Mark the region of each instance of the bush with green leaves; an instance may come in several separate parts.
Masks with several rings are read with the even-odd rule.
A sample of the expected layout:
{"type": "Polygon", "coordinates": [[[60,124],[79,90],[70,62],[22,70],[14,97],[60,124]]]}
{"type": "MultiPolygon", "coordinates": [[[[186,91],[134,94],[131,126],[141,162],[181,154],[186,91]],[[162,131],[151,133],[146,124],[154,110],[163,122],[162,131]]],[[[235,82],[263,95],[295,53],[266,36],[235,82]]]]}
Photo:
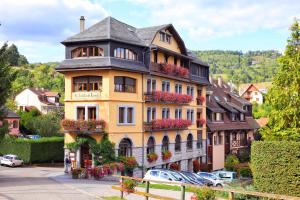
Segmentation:
{"type": "Polygon", "coordinates": [[[233,155],[228,155],[226,158],[225,162],[225,166],[226,170],[233,171],[237,170],[235,168],[235,166],[239,164],[239,160],[238,160],[237,156],[233,155]]]}
{"type": "Polygon", "coordinates": [[[193,188],[189,189],[195,194],[196,194],[198,200],[215,200],[216,198],[216,196],[215,191],[214,191],[208,187],[203,187],[199,188],[193,188]]]}
{"type": "Polygon", "coordinates": [[[52,137],[36,139],[35,140],[29,139],[18,139],[7,136],[0,142],[0,153],[4,155],[7,154],[13,154],[18,155],[22,160],[23,158],[24,163],[37,163],[58,162],[62,162],[64,159],[64,137],[52,137]]]}
{"type": "Polygon", "coordinates": [[[252,177],[252,173],[250,168],[248,167],[243,167],[239,169],[239,173],[241,177],[248,178],[252,177]]]}
{"type": "Polygon", "coordinates": [[[259,191],[265,192],[281,194],[286,195],[296,196],[300,197],[300,143],[292,141],[257,141],[252,143],[251,152],[251,169],[253,174],[254,186],[258,188],[259,191]]]}

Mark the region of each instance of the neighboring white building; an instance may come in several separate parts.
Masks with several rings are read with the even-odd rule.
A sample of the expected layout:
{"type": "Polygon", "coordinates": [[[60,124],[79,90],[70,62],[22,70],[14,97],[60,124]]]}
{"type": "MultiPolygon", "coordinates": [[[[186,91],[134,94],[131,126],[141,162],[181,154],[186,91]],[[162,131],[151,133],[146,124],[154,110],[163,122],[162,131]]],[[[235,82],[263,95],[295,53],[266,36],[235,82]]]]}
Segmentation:
{"type": "Polygon", "coordinates": [[[31,109],[34,107],[38,109],[42,114],[46,114],[50,111],[58,109],[62,107],[62,106],[59,102],[60,94],[57,92],[53,92],[43,88],[27,88],[18,94],[15,98],[15,102],[18,108],[19,109],[24,111],[27,110],[31,109]]]}
{"type": "Polygon", "coordinates": [[[271,84],[270,82],[265,82],[263,83],[244,84],[241,84],[239,88],[239,95],[245,99],[252,103],[255,102],[258,104],[263,104],[264,100],[264,94],[266,94],[271,84]]]}

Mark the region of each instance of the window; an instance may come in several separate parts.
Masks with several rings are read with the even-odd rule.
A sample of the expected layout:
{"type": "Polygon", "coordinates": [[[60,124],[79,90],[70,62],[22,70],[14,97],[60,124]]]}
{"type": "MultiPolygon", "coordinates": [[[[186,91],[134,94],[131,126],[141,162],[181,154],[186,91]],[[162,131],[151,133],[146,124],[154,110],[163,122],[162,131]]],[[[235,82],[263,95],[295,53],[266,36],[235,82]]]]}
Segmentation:
{"type": "MultiPolygon", "coordinates": [[[[194,87],[190,86],[187,86],[187,95],[189,95],[193,97],[194,97],[194,87]]],[[[201,96],[201,95],[200,94],[200,96],[201,96]]]]}
{"type": "Polygon", "coordinates": [[[244,113],[240,113],[240,121],[245,121],[245,117],[244,113]]]}
{"type": "Polygon", "coordinates": [[[153,59],[156,64],[158,62],[157,57],[158,57],[157,52],[158,51],[153,51],[154,59],[153,59]]]}
{"type": "Polygon", "coordinates": [[[120,143],[119,146],[119,153],[118,151],[119,156],[122,156],[127,157],[132,156],[132,141],[131,143],[130,139],[126,138],[123,138],[120,143]]]}
{"type": "Polygon", "coordinates": [[[236,121],[236,114],[235,113],[231,113],[231,121],[236,121]]]}
{"type": "Polygon", "coordinates": [[[174,65],[177,65],[177,57],[174,57],[174,65]]]}
{"type": "Polygon", "coordinates": [[[222,145],[223,143],[223,135],[222,134],[218,132],[218,138],[217,136],[218,141],[217,141],[219,145],[222,145]]]}
{"type": "Polygon", "coordinates": [[[169,119],[170,117],[170,109],[168,108],[162,108],[162,119],[169,119]]]}
{"type": "Polygon", "coordinates": [[[164,136],[162,142],[162,152],[167,151],[169,148],[169,140],[168,136],[164,136]]]}
{"type": "Polygon", "coordinates": [[[237,133],[235,132],[233,133],[232,134],[232,140],[235,141],[237,140],[237,133]]]}
{"type": "Polygon", "coordinates": [[[71,51],[71,58],[88,57],[96,56],[96,57],[100,56],[104,56],[104,52],[102,48],[99,48],[95,46],[91,46],[87,47],[80,47],[75,49],[71,51]]]}
{"type": "Polygon", "coordinates": [[[194,110],[192,109],[187,109],[187,120],[193,121],[192,122],[193,124],[194,121],[194,110]]]}
{"type": "Polygon", "coordinates": [[[216,113],[216,121],[223,121],[223,113],[216,113]]]}
{"type": "Polygon", "coordinates": [[[128,106],[120,106],[118,112],[119,112],[118,115],[118,124],[134,124],[134,107],[128,106]]]}
{"type": "Polygon", "coordinates": [[[158,177],[159,175],[159,171],[150,171],[150,176],[158,177]]]}
{"type": "Polygon", "coordinates": [[[162,91],[166,92],[170,92],[170,82],[168,81],[162,81],[162,91]]]}
{"type": "Polygon", "coordinates": [[[19,121],[15,120],[13,122],[13,128],[18,128],[18,122],[19,121]]]}
{"type": "Polygon", "coordinates": [[[197,147],[198,149],[202,148],[202,131],[197,131],[197,147]]]}
{"type": "Polygon", "coordinates": [[[193,149],[193,136],[190,132],[190,134],[188,134],[187,139],[187,149],[190,149],[188,150],[193,149]]]}
{"type": "Polygon", "coordinates": [[[166,54],[164,54],[164,63],[168,63],[168,55],[166,54]]]}
{"type": "Polygon", "coordinates": [[[148,140],[147,145],[147,154],[154,153],[155,151],[155,141],[154,137],[151,136],[148,140]]]}
{"type": "Polygon", "coordinates": [[[115,76],[114,79],[115,88],[115,92],[124,92],[135,93],[136,91],[136,80],[134,78],[119,76],[115,76]]]}
{"type": "Polygon", "coordinates": [[[160,32],[160,41],[165,42],[170,44],[171,42],[171,35],[165,32],[160,32]]]}
{"type": "Polygon", "coordinates": [[[100,76],[82,76],[80,77],[74,77],[73,80],[73,90],[74,92],[83,91],[102,91],[102,77],[100,76]]]}
{"type": "Polygon", "coordinates": [[[97,118],[97,106],[79,106],[76,108],[77,112],[77,120],[96,120],[97,118]]]}
{"type": "Polygon", "coordinates": [[[156,108],[154,107],[148,107],[147,110],[147,122],[151,122],[151,121],[156,119],[156,108]]]}
{"type": "Polygon", "coordinates": [[[175,142],[175,152],[180,152],[181,150],[181,136],[180,135],[176,135],[175,142]]]}
{"type": "Polygon", "coordinates": [[[129,49],[123,48],[118,48],[114,49],[114,57],[124,59],[133,60],[137,60],[137,54],[133,51],[129,49]]]}
{"type": "Polygon", "coordinates": [[[175,84],[175,93],[181,94],[182,92],[182,85],[180,84],[175,84]]]}
{"type": "Polygon", "coordinates": [[[156,91],[156,80],[154,79],[147,79],[147,93],[149,93],[155,91],[156,91]]]}
{"type": "Polygon", "coordinates": [[[179,109],[175,109],[175,119],[182,119],[182,109],[181,108],[179,109]]]}

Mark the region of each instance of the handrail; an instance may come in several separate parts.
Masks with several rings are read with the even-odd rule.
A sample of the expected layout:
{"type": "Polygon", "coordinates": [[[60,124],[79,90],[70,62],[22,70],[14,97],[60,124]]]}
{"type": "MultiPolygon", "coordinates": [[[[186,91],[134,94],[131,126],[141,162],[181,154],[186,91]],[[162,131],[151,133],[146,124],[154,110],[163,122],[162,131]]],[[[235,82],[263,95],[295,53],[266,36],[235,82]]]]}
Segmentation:
{"type": "MultiPolygon", "coordinates": [[[[234,194],[241,194],[255,196],[260,197],[264,197],[273,199],[292,200],[300,200],[300,197],[296,197],[284,195],[268,193],[257,192],[251,191],[240,190],[232,189],[228,189],[213,187],[210,188],[210,189],[215,191],[219,191],[226,192],[229,194],[229,198],[230,200],[234,199],[234,194]]],[[[123,181],[123,179],[129,179],[138,181],[142,182],[151,183],[149,182],[155,183],[168,184],[181,186],[181,188],[185,188],[187,186],[190,187],[199,188],[203,188],[203,186],[194,185],[185,183],[177,183],[164,181],[160,181],[145,179],[133,177],[124,176],[114,175],[114,177],[118,177],[119,178],[123,181]]],[[[149,187],[150,184],[147,184],[148,187],[149,187]]],[[[149,191],[149,188],[146,190],[149,191]]],[[[183,190],[185,193],[185,189],[183,190]]],[[[185,196],[184,194],[181,196],[185,196]]],[[[149,193],[148,193],[146,194],[151,194],[149,193]]]]}

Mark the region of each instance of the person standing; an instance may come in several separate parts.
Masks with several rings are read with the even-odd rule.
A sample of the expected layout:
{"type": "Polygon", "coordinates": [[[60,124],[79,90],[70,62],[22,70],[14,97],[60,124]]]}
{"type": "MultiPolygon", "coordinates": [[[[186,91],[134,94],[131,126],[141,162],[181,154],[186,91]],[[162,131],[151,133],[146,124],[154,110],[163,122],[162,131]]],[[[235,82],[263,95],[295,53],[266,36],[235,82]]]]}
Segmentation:
{"type": "Polygon", "coordinates": [[[69,169],[70,159],[68,155],[67,156],[66,154],[64,163],[65,167],[65,173],[68,173],[69,171],[69,169]]]}

